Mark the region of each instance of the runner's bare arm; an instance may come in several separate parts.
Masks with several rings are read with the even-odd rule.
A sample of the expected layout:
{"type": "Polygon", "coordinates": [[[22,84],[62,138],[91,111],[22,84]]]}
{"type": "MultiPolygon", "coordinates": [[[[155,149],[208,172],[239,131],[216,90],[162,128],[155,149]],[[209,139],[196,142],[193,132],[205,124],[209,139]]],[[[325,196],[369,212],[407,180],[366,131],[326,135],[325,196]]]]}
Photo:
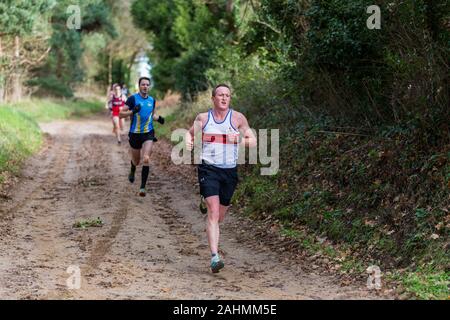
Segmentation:
{"type": "Polygon", "coordinates": [[[255,135],[251,129],[246,118],[243,114],[239,113],[238,112],[239,117],[238,118],[238,129],[243,136],[241,143],[243,146],[253,148],[257,146],[257,139],[255,135]]]}
{"type": "Polygon", "coordinates": [[[186,134],[185,137],[186,146],[188,150],[192,150],[193,148],[195,134],[201,132],[204,124],[206,120],[205,117],[208,113],[201,113],[199,114],[198,114],[193,124],[186,134]]]}
{"type": "Polygon", "coordinates": [[[156,101],[155,101],[153,113],[153,119],[154,121],[158,121],[159,123],[164,124],[165,120],[162,116],[158,115],[157,115],[156,111],[157,111],[156,105],[156,101]]]}
{"type": "Polygon", "coordinates": [[[131,114],[132,116],[132,111],[130,111],[128,105],[124,105],[124,107],[120,110],[119,117],[120,118],[125,118],[130,116],[131,114]]]}
{"type": "Polygon", "coordinates": [[[153,116],[153,120],[156,121],[158,120],[157,110],[156,106],[157,106],[156,100],[154,104],[153,116]]]}
{"type": "MultiPolygon", "coordinates": [[[[125,95],[122,95],[121,98],[123,102],[126,102],[126,98],[125,95]]],[[[120,107],[119,110],[120,111],[122,111],[124,107],[120,107]]],[[[120,116],[119,117],[120,119],[120,116]]]]}

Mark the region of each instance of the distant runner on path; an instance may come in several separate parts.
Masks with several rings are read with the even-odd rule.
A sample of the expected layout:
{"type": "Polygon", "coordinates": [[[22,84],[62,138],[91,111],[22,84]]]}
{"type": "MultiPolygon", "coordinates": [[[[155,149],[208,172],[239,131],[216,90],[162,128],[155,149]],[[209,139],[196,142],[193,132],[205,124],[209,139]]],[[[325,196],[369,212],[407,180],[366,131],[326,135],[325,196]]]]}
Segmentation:
{"type": "Polygon", "coordinates": [[[125,106],[126,97],[122,94],[121,85],[115,84],[113,88],[113,92],[108,103],[109,108],[111,111],[111,117],[113,125],[113,132],[116,136],[118,144],[121,144],[121,135],[123,128],[124,119],[121,119],[119,116],[121,109],[125,106]]]}
{"type": "Polygon", "coordinates": [[[121,118],[132,116],[129,134],[129,142],[131,149],[131,166],[128,178],[130,183],[134,183],[135,177],[136,167],[142,162],[141,184],[139,194],[143,198],[146,194],[146,185],[149,174],[150,156],[152,151],[153,143],[157,141],[154,134],[153,119],[164,125],[164,118],[156,115],[155,110],[156,106],[156,102],[154,98],[148,95],[148,92],[152,81],[146,77],[141,77],[138,82],[139,86],[139,92],[129,97],[120,113],[121,118]]]}

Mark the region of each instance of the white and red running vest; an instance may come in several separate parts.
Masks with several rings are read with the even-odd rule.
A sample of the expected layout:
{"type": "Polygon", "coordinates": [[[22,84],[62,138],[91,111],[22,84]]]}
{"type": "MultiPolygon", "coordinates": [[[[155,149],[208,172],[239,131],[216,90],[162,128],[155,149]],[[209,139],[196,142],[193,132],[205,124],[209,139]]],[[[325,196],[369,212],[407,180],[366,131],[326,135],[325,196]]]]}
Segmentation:
{"type": "Polygon", "coordinates": [[[232,109],[230,108],[225,118],[222,122],[216,122],[211,109],[208,112],[208,119],[202,130],[202,160],[206,163],[221,168],[234,168],[237,164],[238,155],[239,131],[234,128],[231,121],[232,115],[232,109]]]}

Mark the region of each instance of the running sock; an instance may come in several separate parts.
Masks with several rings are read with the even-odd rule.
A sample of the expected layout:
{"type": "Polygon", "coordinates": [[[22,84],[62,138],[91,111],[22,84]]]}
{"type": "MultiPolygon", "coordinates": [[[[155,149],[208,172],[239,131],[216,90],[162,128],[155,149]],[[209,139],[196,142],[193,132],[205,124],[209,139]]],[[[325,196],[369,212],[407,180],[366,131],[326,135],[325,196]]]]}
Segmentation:
{"type": "Polygon", "coordinates": [[[149,174],[149,166],[143,166],[142,169],[142,173],[141,188],[145,188],[149,174]]]}
{"type": "Polygon", "coordinates": [[[128,176],[128,179],[130,183],[134,183],[135,179],[135,175],[136,167],[131,160],[131,167],[130,172],[128,176]]]}

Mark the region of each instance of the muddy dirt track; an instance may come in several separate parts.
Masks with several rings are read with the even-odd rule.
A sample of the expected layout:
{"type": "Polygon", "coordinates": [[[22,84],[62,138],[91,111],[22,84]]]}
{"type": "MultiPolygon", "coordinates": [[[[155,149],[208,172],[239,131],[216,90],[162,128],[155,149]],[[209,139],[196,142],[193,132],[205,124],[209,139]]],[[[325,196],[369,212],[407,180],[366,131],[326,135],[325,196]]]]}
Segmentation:
{"type": "Polygon", "coordinates": [[[257,233],[252,234],[252,228],[242,231],[240,218],[232,214],[227,216],[221,228],[221,248],[226,266],[219,274],[212,274],[209,269],[209,253],[205,230],[205,216],[198,211],[198,189],[181,174],[169,169],[169,144],[162,142],[155,143],[148,186],[149,194],[144,199],[137,196],[140,178],[140,167],[137,171],[135,184],[130,184],[127,179],[129,166],[128,145],[126,139],[121,146],[116,144],[107,118],[95,117],[87,120],[61,121],[40,125],[47,136],[46,144],[41,152],[28,161],[17,184],[5,191],[0,201],[0,299],[367,299],[380,298],[367,291],[363,281],[344,286],[337,276],[310,270],[305,262],[288,254],[281,255],[259,241],[257,233]],[[69,290],[66,283],[71,275],[66,272],[69,266],[79,266],[81,273],[81,289],[69,290]],[[84,229],[73,228],[76,221],[98,217],[104,222],[103,226],[84,229]]]}

